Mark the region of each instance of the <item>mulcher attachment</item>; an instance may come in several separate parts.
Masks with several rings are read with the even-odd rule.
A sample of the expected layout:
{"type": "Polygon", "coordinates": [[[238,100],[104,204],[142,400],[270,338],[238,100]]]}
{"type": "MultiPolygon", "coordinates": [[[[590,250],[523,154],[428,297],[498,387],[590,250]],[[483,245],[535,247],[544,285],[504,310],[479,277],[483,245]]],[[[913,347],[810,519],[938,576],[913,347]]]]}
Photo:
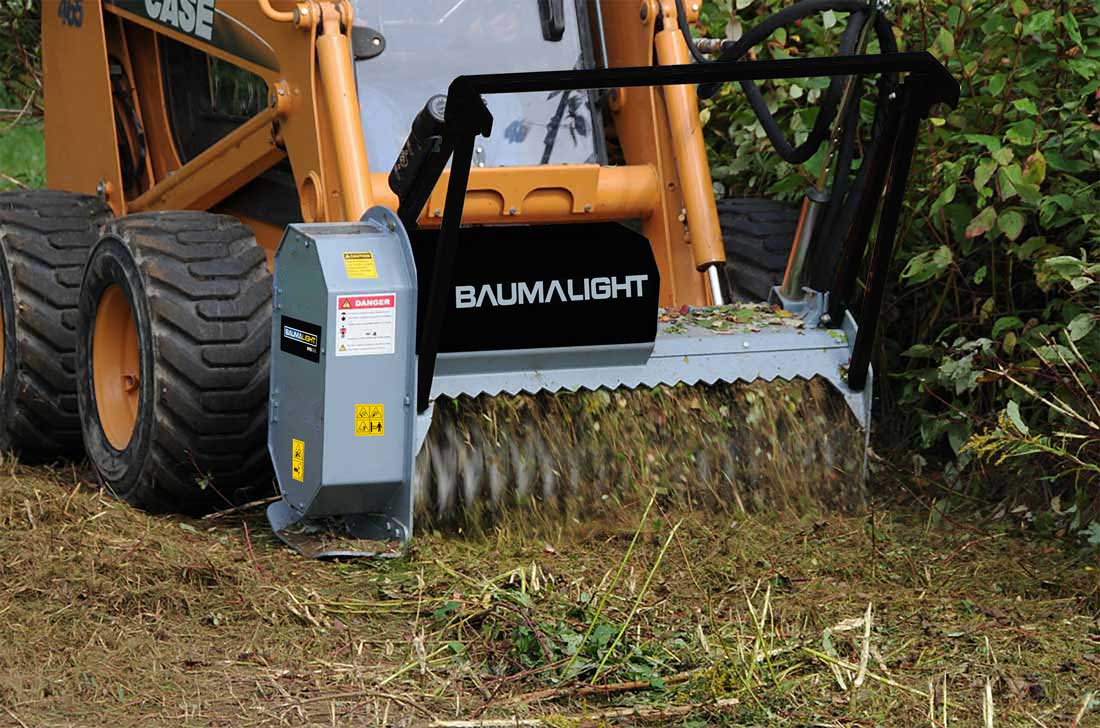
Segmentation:
{"type": "MultiPolygon", "coordinates": [[[[418,416],[415,409],[415,333],[417,289],[412,247],[397,217],[377,207],[359,224],[290,226],[277,254],[269,445],[283,499],[269,507],[268,518],[280,538],[309,557],[398,554],[413,530],[414,494],[422,513],[436,522],[482,514],[516,501],[599,503],[617,497],[623,483],[656,484],[717,508],[741,507],[775,483],[795,495],[810,484],[843,481],[836,499],[849,503],[860,494],[863,446],[857,430],[867,422],[869,399],[846,388],[844,376],[854,324],[845,333],[807,326],[804,320],[759,303],[658,313],[656,308],[615,308],[613,296],[655,301],[657,283],[650,254],[622,228],[621,251],[642,251],[616,275],[559,280],[551,263],[527,278],[522,288],[549,307],[549,291],[561,289],[571,305],[586,311],[593,331],[616,324],[599,311],[624,315],[614,344],[531,347],[464,351],[461,337],[444,337],[432,384],[430,407],[418,416]],[[791,382],[772,407],[741,385],[759,380],[791,382]],[[824,382],[841,391],[852,414],[826,407],[824,382]]],[[[469,285],[460,266],[454,301],[473,319],[457,329],[484,343],[514,312],[488,304],[512,297],[511,287],[469,285]]],[[[524,310],[538,322],[537,304],[530,300],[524,310]]]]}

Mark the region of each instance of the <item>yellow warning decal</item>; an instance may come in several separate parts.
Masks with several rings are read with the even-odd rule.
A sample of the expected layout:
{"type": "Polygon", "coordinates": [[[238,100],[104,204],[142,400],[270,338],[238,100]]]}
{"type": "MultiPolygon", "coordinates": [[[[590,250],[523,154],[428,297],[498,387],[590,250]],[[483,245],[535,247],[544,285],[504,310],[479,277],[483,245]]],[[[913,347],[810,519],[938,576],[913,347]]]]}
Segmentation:
{"type": "Polygon", "coordinates": [[[299,482],[304,482],[304,442],[297,439],[292,439],[292,458],[291,473],[293,479],[299,482]]]}
{"type": "Polygon", "coordinates": [[[368,251],[366,252],[347,252],[343,253],[343,257],[347,278],[352,279],[373,279],[378,277],[376,263],[373,252],[368,251]]]}
{"type": "Polygon", "coordinates": [[[355,409],[355,436],[384,436],[384,404],[356,404],[355,409]]]}

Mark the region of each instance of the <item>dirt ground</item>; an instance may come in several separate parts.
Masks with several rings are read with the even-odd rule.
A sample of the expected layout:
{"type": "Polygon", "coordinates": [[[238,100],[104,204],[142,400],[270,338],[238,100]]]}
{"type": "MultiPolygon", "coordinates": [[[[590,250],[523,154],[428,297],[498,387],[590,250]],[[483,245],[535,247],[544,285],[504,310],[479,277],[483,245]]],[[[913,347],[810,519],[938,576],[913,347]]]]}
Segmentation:
{"type": "Polygon", "coordinates": [[[931,519],[920,509],[880,510],[853,516],[664,512],[659,500],[643,519],[646,502],[631,504],[616,517],[547,527],[537,514],[518,512],[484,535],[421,533],[406,558],[382,562],[309,562],[288,551],[269,534],[260,509],[204,520],[149,516],[121,504],[88,483],[78,466],[30,469],[7,460],[0,471],[0,726],[499,725],[1100,726],[1100,598],[1097,559],[1054,541],[1026,537],[1007,520],[988,525],[973,517],[931,519]]]}

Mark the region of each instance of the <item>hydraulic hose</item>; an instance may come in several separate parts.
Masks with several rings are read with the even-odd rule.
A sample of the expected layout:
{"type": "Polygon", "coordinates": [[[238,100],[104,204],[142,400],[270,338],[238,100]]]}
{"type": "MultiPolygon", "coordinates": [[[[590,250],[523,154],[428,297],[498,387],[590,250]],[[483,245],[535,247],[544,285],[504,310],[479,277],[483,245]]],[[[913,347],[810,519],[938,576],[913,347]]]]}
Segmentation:
{"type": "MultiPolygon", "coordinates": [[[[731,62],[739,60],[752,48],[765,40],[778,29],[809,16],[830,10],[851,13],[840,43],[840,55],[850,55],[855,52],[864,26],[873,8],[864,0],[803,0],[776,13],[748,31],[739,40],[723,44],[723,50],[716,62],[731,62]]],[[[821,110],[807,139],[797,148],[786,138],[768,107],[762,91],[754,83],[746,81],[741,84],[750,105],[779,156],[790,164],[802,164],[811,157],[830,133],[846,81],[840,77],[832,79],[822,98],[821,110]]],[[[890,24],[881,13],[875,13],[874,30],[883,53],[897,52],[897,47],[890,24]]],[[[690,40],[691,36],[682,0],[676,0],[679,27],[696,62],[712,62],[705,58],[690,40]]],[[[702,84],[698,91],[700,98],[709,98],[719,89],[717,84],[702,84]]]]}

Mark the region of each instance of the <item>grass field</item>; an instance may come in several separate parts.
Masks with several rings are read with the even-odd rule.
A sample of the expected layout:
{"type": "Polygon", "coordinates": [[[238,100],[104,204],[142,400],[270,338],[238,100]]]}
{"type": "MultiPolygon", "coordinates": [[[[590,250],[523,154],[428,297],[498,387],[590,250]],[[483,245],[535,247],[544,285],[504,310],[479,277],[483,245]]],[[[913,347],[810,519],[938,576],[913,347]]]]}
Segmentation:
{"type": "Polygon", "coordinates": [[[20,184],[30,187],[39,187],[45,184],[45,150],[40,119],[33,119],[15,122],[5,120],[0,116],[0,190],[17,188],[20,184]]]}
{"type": "Polygon", "coordinates": [[[997,726],[1083,726],[1100,724],[1095,691],[1100,682],[1097,559],[1075,556],[1057,542],[1022,538],[1003,522],[997,528],[945,521],[933,527],[921,511],[901,509],[854,516],[667,513],[633,503],[618,519],[567,523],[535,534],[520,512],[486,535],[421,534],[406,559],[381,562],[310,562],[285,549],[270,535],[259,509],[199,521],[140,514],[95,487],[77,465],[30,469],[7,460],[0,476],[0,724],[35,726],[70,725],[385,725],[982,726],[988,712],[997,726]]]}

